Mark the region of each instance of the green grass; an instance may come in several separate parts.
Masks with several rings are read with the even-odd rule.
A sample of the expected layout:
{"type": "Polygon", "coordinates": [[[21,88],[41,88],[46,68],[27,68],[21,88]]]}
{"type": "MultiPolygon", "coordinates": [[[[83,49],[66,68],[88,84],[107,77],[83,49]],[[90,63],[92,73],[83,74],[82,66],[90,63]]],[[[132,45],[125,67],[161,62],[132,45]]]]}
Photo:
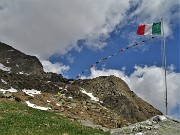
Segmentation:
{"type": "Polygon", "coordinates": [[[59,115],[58,115],[53,112],[38,110],[29,107],[21,103],[12,103],[0,102],[0,134],[3,135],[64,135],[108,135],[109,133],[102,132],[102,131],[85,127],[78,124],[73,123],[63,118],[59,115]]]}

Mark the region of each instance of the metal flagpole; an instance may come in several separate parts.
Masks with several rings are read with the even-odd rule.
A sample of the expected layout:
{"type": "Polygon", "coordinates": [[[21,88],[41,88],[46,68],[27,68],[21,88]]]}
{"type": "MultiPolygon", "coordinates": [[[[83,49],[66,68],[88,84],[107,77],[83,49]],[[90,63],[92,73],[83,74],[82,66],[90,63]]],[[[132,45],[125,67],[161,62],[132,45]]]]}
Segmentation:
{"type": "Polygon", "coordinates": [[[166,116],[168,113],[168,103],[167,88],[167,77],[166,73],[167,75],[166,68],[166,49],[165,42],[164,31],[163,22],[163,18],[161,18],[161,23],[162,23],[161,27],[162,33],[162,61],[164,73],[164,77],[165,87],[165,102],[166,116]]]}

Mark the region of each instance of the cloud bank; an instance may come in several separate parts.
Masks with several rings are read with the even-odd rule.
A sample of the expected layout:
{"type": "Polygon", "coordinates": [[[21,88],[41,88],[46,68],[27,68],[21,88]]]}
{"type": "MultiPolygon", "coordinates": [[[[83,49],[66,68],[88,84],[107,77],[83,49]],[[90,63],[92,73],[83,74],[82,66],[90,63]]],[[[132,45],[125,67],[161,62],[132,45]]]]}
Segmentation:
{"type": "Polygon", "coordinates": [[[129,8],[129,0],[125,1],[120,1],[116,0],[106,1],[98,0],[94,2],[90,0],[85,1],[81,0],[67,0],[51,0],[53,1],[45,0],[40,0],[36,1],[32,0],[27,1],[17,0],[0,0],[1,5],[0,16],[1,21],[0,26],[0,36],[2,40],[11,44],[15,47],[29,54],[34,54],[39,55],[42,57],[46,57],[55,53],[64,54],[76,46],[77,41],[81,39],[87,39],[87,46],[94,48],[100,48],[104,46],[103,43],[100,45],[101,41],[97,39],[100,36],[104,38],[108,38],[108,33],[112,31],[116,25],[123,19],[125,11],[129,8]],[[95,44],[89,44],[92,40],[95,44]]]}
{"type": "Polygon", "coordinates": [[[43,58],[47,58],[52,55],[56,53],[61,55],[65,54],[74,48],[78,48],[77,44],[78,40],[84,39],[86,46],[92,49],[100,49],[107,45],[106,43],[106,39],[109,38],[111,32],[116,29],[116,26],[124,23],[129,18],[133,20],[136,18],[135,21],[139,23],[146,21],[155,21],[163,16],[168,20],[165,26],[167,34],[172,32],[170,21],[177,19],[178,15],[175,8],[179,5],[179,0],[151,0],[145,1],[139,0],[135,1],[131,0],[96,0],[96,2],[89,0],[83,1],[85,0],[50,0],[52,1],[46,0],[30,0],[26,1],[18,0],[0,0],[0,40],[11,45],[16,48],[28,54],[37,55],[43,58]],[[149,6],[153,4],[153,6],[149,6]]]}
{"type": "MultiPolygon", "coordinates": [[[[91,75],[88,77],[81,77],[84,78],[94,78],[100,76],[105,76],[114,75],[123,79],[128,85],[132,91],[133,91],[140,97],[146,101],[151,104],[156,108],[165,113],[165,97],[164,78],[162,68],[155,66],[149,66],[151,67],[146,66],[142,67],[138,66],[135,66],[135,69],[133,73],[129,76],[126,75],[124,71],[117,70],[111,69],[105,69],[101,70],[91,69],[91,75]]],[[[179,104],[180,104],[180,90],[179,92],[180,84],[179,82],[180,78],[180,73],[175,73],[174,70],[174,66],[171,65],[167,73],[168,91],[168,106],[169,112],[179,104]]]]}

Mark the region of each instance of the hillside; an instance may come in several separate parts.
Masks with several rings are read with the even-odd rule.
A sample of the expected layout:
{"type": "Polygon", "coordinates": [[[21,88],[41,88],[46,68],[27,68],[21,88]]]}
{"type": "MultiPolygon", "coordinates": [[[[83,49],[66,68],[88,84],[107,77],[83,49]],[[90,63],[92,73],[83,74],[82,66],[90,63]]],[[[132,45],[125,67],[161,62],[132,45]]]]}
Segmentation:
{"type": "Polygon", "coordinates": [[[95,134],[100,135],[108,135],[108,133],[103,132],[96,129],[87,128],[71,121],[64,118],[60,115],[53,112],[47,111],[43,111],[31,108],[25,105],[20,103],[4,102],[0,102],[0,114],[1,112],[0,119],[0,131],[1,135],[43,135],[72,135],[91,135],[95,134]]]}
{"type": "Polygon", "coordinates": [[[90,127],[97,128],[107,131],[112,128],[117,128],[134,123],[143,121],[157,115],[161,115],[162,113],[146,102],[137,96],[134,92],[130,90],[126,83],[121,79],[114,76],[106,76],[98,77],[93,79],[77,80],[71,80],[64,78],[60,75],[53,73],[48,73],[44,72],[41,64],[37,57],[27,55],[17,50],[10,46],[0,42],[0,101],[6,101],[20,102],[32,107],[41,109],[46,110],[51,110],[62,115],[66,118],[72,121],[77,122],[90,127]]]}

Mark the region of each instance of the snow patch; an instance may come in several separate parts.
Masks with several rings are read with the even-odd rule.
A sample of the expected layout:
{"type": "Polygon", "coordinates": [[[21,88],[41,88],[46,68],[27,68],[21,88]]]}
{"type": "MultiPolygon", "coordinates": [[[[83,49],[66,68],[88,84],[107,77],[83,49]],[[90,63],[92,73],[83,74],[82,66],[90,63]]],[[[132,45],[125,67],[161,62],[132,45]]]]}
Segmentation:
{"type": "Polygon", "coordinates": [[[17,92],[17,90],[11,87],[11,88],[6,90],[2,89],[0,89],[0,91],[4,92],[2,93],[9,92],[17,92]]]}
{"type": "Polygon", "coordinates": [[[29,90],[23,89],[22,91],[28,95],[34,97],[34,95],[39,94],[41,94],[41,91],[33,90],[35,89],[29,90]]]}
{"type": "Polygon", "coordinates": [[[59,87],[59,90],[62,90],[67,91],[67,88],[59,87]]]}
{"type": "Polygon", "coordinates": [[[143,133],[141,132],[137,133],[134,135],[143,135],[143,133]]]}
{"type": "Polygon", "coordinates": [[[1,82],[5,84],[7,84],[7,82],[5,80],[1,79],[1,82]]]}
{"type": "Polygon", "coordinates": [[[60,90],[64,88],[63,87],[59,87],[60,90]]]}
{"type": "Polygon", "coordinates": [[[87,92],[82,88],[81,87],[81,92],[87,95],[92,99],[90,100],[99,101],[99,98],[96,97],[91,94],[93,93],[89,93],[87,92]]]}
{"type": "Polygon", "coordinates": [[[163,121],[167,119],[166,116],[162,115],[160,115],[159,118],[162,122],[163,121]]]}
{"type": "Polygon", "coordinates": [[[51,108],[47,107],[44,107],[38,106],[29,102],[30,101],[26,101],[26,104],[30,107],[41,110],[49,110],[51,108]]]}
{"type": "Polygon", "coordinates": [[[16,74],[23,74],[30,75],[28,73],[20,72],[16,74]]]}
{"type": "Polygon", "coordinates": [[[68,99],[72,99],[74,98],[70,96],[69,98],[68,96],[68,99]]]}
{"type": "Polygon", "coordinates": [[[152,120],[156,122],[159,122],[167,120],[166,116],[162,115],[158,115],[152,118],[152,120]]]}
{"type": "Polygon", "coordinates": [[[62,104],[56,103],[56,106],[60,107],[61,105],[62,104]]]}
{"type": "Polygon", "coordinates": [[[12,69],[9,67],[7,67],[0,63],[0,69],[4,71],[10,71],[12,69]]]}
{"type": "Polygon", "coordinates": [[[62,84],[59,88],[60,90],[64,90],[67,91],[67,88],[70,86],[67,84],[62,84]]]}

